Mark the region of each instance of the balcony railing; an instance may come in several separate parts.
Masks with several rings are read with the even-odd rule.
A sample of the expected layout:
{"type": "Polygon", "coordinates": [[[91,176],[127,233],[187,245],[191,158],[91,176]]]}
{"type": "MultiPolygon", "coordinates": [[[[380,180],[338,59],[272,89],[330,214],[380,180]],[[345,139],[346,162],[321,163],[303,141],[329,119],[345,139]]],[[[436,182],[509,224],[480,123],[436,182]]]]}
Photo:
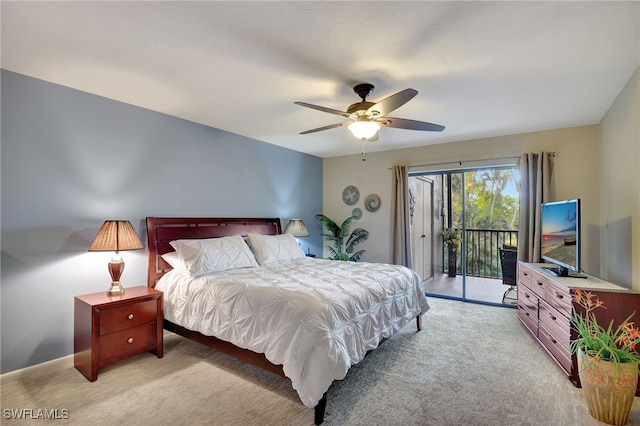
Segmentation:
{"type": "MultiPolygon", "coordinates": [[[[504,245],[517,246],[517,230],[467,229],[465,233],[466,248],[466,274],[469,276],[488,278],[502,279],[502,271],[500,261],[500,250],[504,245]]],[[[462,274],[461,250],[457,250],[457,274],[462,274]]],[[[445,268],[447,268],[447,262],[445,262],[445,268]]]]}

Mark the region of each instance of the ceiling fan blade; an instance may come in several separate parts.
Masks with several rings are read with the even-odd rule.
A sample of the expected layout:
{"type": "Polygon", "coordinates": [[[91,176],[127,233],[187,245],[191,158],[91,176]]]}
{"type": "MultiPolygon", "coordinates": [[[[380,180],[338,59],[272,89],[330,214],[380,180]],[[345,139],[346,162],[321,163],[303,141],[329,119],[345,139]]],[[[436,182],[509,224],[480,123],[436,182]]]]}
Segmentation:
{"type": "Polygon", "coordinates": [[[345,117],[346,118],[350,118],[354,119],[355,117],[353,115],[346,112],[330,108],[320,106],[303,102],[294,102],[294,104],[306,107],[324,112],[345,117]]]}
{"type": "Polygon", "coordinates": [[[376,116],[384,116],[400,107],[406,103],[418,94],[417,90],[408,88],[395,94],[388,97],[378,102],[369,108],[367,112],[376,116]]]}
{"type": "Polygon", "coordinates": [[[440,125],[432,123],[413,120],[399,118],[387,117],[383,117],[375,121],[381,125],[387,127],[402,129],[416,130],[425,131],[431,131],[440,132],[444,130],[445,126],[440,125]]]}
{"type": "Polygon", "coordinates": [[[325,126],[301,132],[299,133],[302,134],[307,134],[321,131],[344,126],[351,124],[351,120],[347,122],[339,123],[325,126]]]}

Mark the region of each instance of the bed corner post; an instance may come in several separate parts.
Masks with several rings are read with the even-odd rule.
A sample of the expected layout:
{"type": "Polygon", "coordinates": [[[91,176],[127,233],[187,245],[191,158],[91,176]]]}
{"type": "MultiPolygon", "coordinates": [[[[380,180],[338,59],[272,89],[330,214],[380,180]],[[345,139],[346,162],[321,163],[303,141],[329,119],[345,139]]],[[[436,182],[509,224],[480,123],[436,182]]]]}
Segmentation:
{"type": "Polygon", "coordinates": [[[316,425],[320,425],[323,423],[324,419],[327,399],[327,395],[326,391],[323,395],[323,396],[316,406],[315,405],[314,424],[316,425]]]}

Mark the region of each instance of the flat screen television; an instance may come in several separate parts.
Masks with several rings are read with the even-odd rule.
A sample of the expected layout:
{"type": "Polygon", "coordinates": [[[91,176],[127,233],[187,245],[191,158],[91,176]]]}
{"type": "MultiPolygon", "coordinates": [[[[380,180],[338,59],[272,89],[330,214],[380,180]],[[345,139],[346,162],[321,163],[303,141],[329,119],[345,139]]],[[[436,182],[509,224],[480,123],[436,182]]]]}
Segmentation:
{"type": "Polygon", "coordinates": [[[580,238],[581,231],[580,222],[580,199],[574,199],[565,201],[551,202],[542,204],[541,216],[542,232],[541,257],[544,261],[557,265],[557,268],[546,268],[558,276],[583,276],[577,275],[570,275],[569,271],[581,272],[581,251],[580,238]]]}

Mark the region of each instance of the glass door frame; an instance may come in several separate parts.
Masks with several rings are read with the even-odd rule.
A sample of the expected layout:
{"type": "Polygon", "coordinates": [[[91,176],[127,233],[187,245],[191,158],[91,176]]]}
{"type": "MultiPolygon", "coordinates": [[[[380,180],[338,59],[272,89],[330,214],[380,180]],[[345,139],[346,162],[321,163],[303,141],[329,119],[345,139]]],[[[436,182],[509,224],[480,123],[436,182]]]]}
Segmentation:
{"type": "MultiPolygon", "coordinates": [[[[448,214],[446,228],[454,225],[452,222],[453,216],[452,175],[459,173],[461,174],[461,227],[462,236],[460,246],[461,253],[460,254],[462,287],[460,296],[447,294],[427,293],[428,297],[429,296],[495,306],[515,308],[513,305],[488,300],[474,299],[468,298],[467,284],[468,276],[467,259],[468,261],[467,220],[467,190],[466,186],[467,172],[483,170],[512,169],[517,174],[517,169],[516,165],[506,165],[502,164],[493,166],[489,165],[485,165],[477,167],[459,168],[444,170],[416,172],[410,172],[408,177],[414,177],[423,176],[427,177],[442,176],[447,176],[447,183],[446,187],[447,191],[446,199],[442,200],[444,206],[445,202],[448,214]]],[[[444,257],[444,247],[443,249],[443,259],[444,257]]]]}

